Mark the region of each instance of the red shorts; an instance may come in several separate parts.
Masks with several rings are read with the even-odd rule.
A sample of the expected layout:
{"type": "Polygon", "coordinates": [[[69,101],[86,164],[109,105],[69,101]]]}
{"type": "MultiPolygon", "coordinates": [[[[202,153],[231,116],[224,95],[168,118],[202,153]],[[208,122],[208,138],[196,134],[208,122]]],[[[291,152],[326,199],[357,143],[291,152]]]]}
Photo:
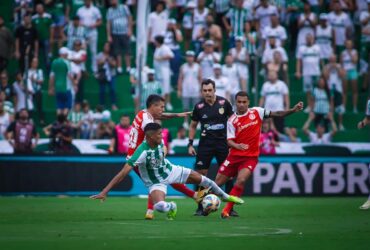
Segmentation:
{"type": "Polygon", "coordinates": [[[220,167],[218,171],[219,174],[221,174],[225,175],[229,177],[235,177],[241,169],[246,168],[253,172],[258,162],[258,157],[239,156],[235,156],[229,155],[220,167]]]}

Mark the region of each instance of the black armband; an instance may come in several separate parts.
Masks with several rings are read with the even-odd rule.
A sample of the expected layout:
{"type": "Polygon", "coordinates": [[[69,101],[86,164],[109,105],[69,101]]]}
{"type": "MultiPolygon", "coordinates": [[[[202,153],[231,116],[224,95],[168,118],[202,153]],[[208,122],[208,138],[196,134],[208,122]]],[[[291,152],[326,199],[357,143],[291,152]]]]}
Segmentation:
{"type": "Polygon", "coordinates": [[[190,139],[189,138],[188,147],[193,146],[193,141],[194,140],[190,139]]]}

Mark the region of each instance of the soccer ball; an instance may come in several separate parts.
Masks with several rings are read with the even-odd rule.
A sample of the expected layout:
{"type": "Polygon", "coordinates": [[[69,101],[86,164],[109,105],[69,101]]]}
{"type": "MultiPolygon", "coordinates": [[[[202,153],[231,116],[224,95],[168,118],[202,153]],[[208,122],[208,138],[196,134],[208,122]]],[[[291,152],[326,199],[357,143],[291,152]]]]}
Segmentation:
{"type": "Polygon", "coordinates": [[[221,202],[219,198],[215,195],[213,194],[209,194],[205,196],[202,201],[202,205],[204,214],[208,215],[209,214],[218,210],[220,206],[221,202]]]}

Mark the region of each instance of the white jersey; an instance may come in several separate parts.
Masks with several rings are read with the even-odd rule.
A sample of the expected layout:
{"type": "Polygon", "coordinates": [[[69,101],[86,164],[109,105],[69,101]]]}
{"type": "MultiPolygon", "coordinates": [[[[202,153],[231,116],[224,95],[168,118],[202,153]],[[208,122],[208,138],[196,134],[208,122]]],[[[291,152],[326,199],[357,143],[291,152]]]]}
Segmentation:
{"type": "Polygon", "coordinates": [[[350,51],[348,51],[347,49],[343,51],[341,55],[343,69],[344,68],[346,71],[355,69],[357,68],[355,63],[353,63],[352,58],[352,56],[357,55],[357,51],[354,49],[353,49],[350,51]]]}
{"type": "Polygon", "coordinates": [[[261,5],[258,9],[257,7],[255,14],[257,20],[258,18],[260,25],[260,30],[264,30],[265,28],[266,27],[271,25],[271,16],[275,14],[275,15],[279,16],[278,10],[276,6],[272,5],[268,5],[268,7],[266,8],[262,6],[261,5]]]}
{"type": "Polygon", "coordinates": [[[204,8],[202,13],[201,14],[197,8],[194,11],[193,21],[193,25],[192,40],[197,40],[197,37],[202,29],[206,27],[206,18],[209,12],[208,8],[204,8]]]}
{"type": "Polygon", "coordinates": [[[80,18],[80,22],[86,29],[89,34],[93,33],[97,33],[97,28],[91,28],[91,26],[95,24],[98,21],[96,20],[102,19],[101,13],[99,9],[93,5],[92,5],[88,8],[85,6],[80,7],[78,10],[76,15],[80,18]]]}
{"type": "Polygon", "coordinates": [[[315,45],[309,46],[311,47],[304,45],[299,48],[297,58],[302,60],[302,75],[305,76],[319,76],[320,74],[320,48],[318,45],[314,44],[315,45]]]}
{"type": "Polygon", "coordinates": [[[331,90],[335,90],[341,93],[343,93],[343,89],[342,80],[340,76],[340,73],[338,69],[340,66],[341,65],[337,64],[337,67],[330,67],[329,70],[328,85],[329,89],[331,90]]]}
{"type": "MultiPolygon", "coordinates": [[[[311,26],[309,21],[307,20],[305,20],[305,15],[302,13],[299,18],[299,22],[304,20],[303,26],[299,29],[298,38],[298,46],[305,45],[306,45],[306,36],[309,34],[315,35],[315,31],[313,27],[311,26]]],[[[313,22],[316,20],[316,16],[314,13],[310,13],[309,18],[310,21],[313,22]]]]}
{"type": "Polygon", "coordinates": [[[288,57],[286,52],[284,48],[282,47],[277,47],[272,49],[270,48],[266,48],[264,51],[262,58],[262,63],[265,64],[266,64],[273,61],[273,56],[275,52],[276,51],[280,53],[281,57],[283,62],[288,62],[288,57]]]}
{"type": "Polygon", "coordinates": [[[240,91],[240,86],[238,70],[236,65],[234,64],[233,64],[230,66],[229,66],[225,64],[225,65],[222,66],[222,75],[229,81],[229,85],[230,93],[234,95],[235,94],[240,91]]]}
{"type": "Polygon", "coordinates": [[[81,72],[86,70],[85,63],[87,56],[87,54],[85,50],[80,50],[78,51],[70,51],[68,58],[70,60],[71,60],[71,69],[72,73],[77,74],[81,73],[81,72]],[[72,60],[76,60],[81,61],[80,63],[76,63],[72,61],[72,60]]]}
{"type": "Polygon", "coordinates": [[[161,58],[169,56],[172,57],[174,57],[174,55],[172,51],[167,45],[163,44],[161,47],[157,48],[156,49],[154,53],[154,64],[155,70],[159,69],[160,68],[170,68],[170,60],[157,60],[157,58],[161,58]]]}
{"type": "Polygon", "coordinates": [[[346,13],[342,12],[340,15],[336,15],[334,12],[330,12],[328,16],[328,20],[332,27],[334,28],[335,32],[335,44],[340,46],[344,46],[346,38],[346,28],[351,27],[352,23],[349,17],[346,13]]]}
{"type": "Polygon", "coordinates": [[[7,129],[10,124],[10,117],[9,113],[8,113],[4,111],[3,115],[0,115],[0,140],[3,140],[4,138],[3,136],[7,129]]]}
{"type": "Polygon", "coordinates": [[[330,25],[327,25],[326,28],[324,28],[320,25],[319,24],[316,28],[316,44],[318,44],[319,45],[321,54],[321,58],[326,59],[328,59],[332,54],[333,53],[332,44],[333,37],[332,28],[330,25]]]}
{"type": "Polygon", "coordinates": [[[247,49],[244,47],[238,52],[235,48],[230,49],[229,53],[231,54],[234,60],[234,64],[236,65],[238,72],[239,77],[243,79],[247,79],[249,78],[249,74],[248,65],[244,63],[249,56],[248,53],[247,49]]]}
{"type": "Polygon", "coordinates": [[[220,78],[211,78],[215,83],[216,91],[216,95],[219,96],[226,98],[226,94],[229,93],[230,89],[230,87],[228,79],[222,76],[218,77],[220,78]]]}
{"type": "Polygon", "coordinates": [[[200,66],[198,63],[194,63],[190,66],[187,62],[181,66],[180,70],[183,76],[182,89],[182,97],[198,97],[200,93],[200,84],[198,76],[199,76],[200,66]]]}
{"type": "Polygon", "coordinates": [[[262,87],[261,92],[261,96],[265,98],[264,108],[271,111],[280,111],[284,110],[284,96],[289,94],[289,91],[287,86],[283,81],[277,80],[274,84],[269,81],[265,82],[262,87]]]}
{"type": "Polygon", "coordinates": [[[370,116],[370,98],[367,102],[366,111],[366,116],[370,116]]]}
{"type": "Polygon", "coordinates": [[[286,30],[283,26],[280,25],[274,28],[270,26],[268,26],[264,29],[262,33],[262,37],[265,41],[265,47],[268,48],[270,47],[268,39],[272,37],[274,37],[276,40],[276,46],[278,46],[278,47],[282,45],[282,41],[287,39],[287,35],[286,30]]]}
{"type": "Polygon", "coordinates": [[[150,13],[148,17],[148,29],[151,28],[151,37],[149,38],[151,42],[154,42],[154,40],[156,36],[160,35],[164,36],[166,31],[169,17],[168,12],[165,10],[160,13],[154,12],[150,13]]]}
{"type": "Polygon", "coordinates": [[[26,88],[25,90],[26,87],[28,92],[29,92],[27,97],[27,109],[29,110],[33,110],[34,107],[33,102],[33,94],[34,92],[33,87],[31,82],[27,77],[26,81],[27,83],[27,87],[23,85],[21,85],[17,82],[14,82],[13,84],[13,88],[17,98],[16,112],[19,112],[21,109],[26,108],[26,88]]]}
{"type": "Polygon", "coordinates": [[[202,73],[202,78],[205,79],[214,77],[214,74],[213,65],[219,61],[220,61],[221,57],[219,53],[215,52],[214,52],[211,54],[206,54],[206,53],[202,51],[199,55],[198,57],[198,61],[201,67],[202,73]]]}
{"type": "Polygon", "coordinates": [[[331,141],[331,133],[327,133],[323,134],[321,138],[319,138],[317,133],[311,132],[309,132],[309,138],[311,143],[317,144],[321,144],[330,143],[331,141]]]}

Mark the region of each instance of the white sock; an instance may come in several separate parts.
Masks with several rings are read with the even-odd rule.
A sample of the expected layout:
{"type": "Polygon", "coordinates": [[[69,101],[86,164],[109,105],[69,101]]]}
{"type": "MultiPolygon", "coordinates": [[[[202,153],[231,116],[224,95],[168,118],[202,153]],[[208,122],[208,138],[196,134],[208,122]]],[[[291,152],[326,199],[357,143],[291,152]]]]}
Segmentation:
{"type": "Polygon", "coordinates": [[[158,211],[159,212],[168,212],[172,207],[171,203],[169,203],[164,201],[160,201],[155,204],[154,205],[154,210],[158,211]]]}
{"type": "Polygon", "coordinates": [[[200,184],[199,185],[206,188],[211,187],[212,191],[217,195],[222,197],[222,199],[226,199],[230,196],[222,190],[215,182],[205,176],[202,176],[202,179],[200,184]]]}

